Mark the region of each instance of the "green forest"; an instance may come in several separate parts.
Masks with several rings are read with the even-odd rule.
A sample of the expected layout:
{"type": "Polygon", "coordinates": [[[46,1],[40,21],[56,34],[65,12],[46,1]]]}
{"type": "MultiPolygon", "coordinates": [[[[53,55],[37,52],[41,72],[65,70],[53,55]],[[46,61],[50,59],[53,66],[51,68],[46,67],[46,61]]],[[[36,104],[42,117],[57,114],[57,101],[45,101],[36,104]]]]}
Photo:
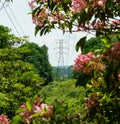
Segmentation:
{"type": "MultiPolygon", "coordinates": [[[[79,39],[75,47],[76,51],[82,50],[81,52],[74,61],[75,65],[63,66],[59,67],[50,65],[48,49],[47,45],[39,46],[38,44],[29,41],[27,36],[19,37],[11,33],[11,29],[3,25],[0,25],[0,124],[120,124],[120,1],[118,0],[43,0],[31,0],[29,4],[31,8],[31,12],[32,20],[35,26],[34,34],[42,36],[50,32],[54,29],[58,28],[63,31],[63,35],[66,32],[81,32],[94,33],[94,37],[88,39],[87,35],[79,39]]],[[[13,1],[9,0],[7,1],[11,2],[13,1]]]]}

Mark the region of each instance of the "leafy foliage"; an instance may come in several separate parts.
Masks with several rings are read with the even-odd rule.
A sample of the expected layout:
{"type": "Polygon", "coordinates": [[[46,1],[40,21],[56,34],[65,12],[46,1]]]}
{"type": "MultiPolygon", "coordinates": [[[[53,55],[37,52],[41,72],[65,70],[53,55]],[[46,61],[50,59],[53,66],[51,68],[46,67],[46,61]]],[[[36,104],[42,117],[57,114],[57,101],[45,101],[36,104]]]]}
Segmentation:
{"type": "Polygon", "coordinates": [[[120,13],[120,4],[119,0],[114,0],[116,1],[110,0],[80,0],[82,1],[76,0],[64,0],[66,1],[58,0],[52,0],[44,1],[34,0],[36,1],[31,1],[29,4],[32,9],[32,17],[33,21],[36,26],[35,30],[35,34],[37,34],[39,31],[41,36],[42,35],[43,35],[50,32],[51,30],[56,28],[56,27],[62,30],[63,32],[68,31],[72,33],[74,31],[78,32],[81,31],[90,31],[90,32],[95,30],[97,36],[99,35],[103,35],[110,34],[114,31],[115,33],[119,34],[119,29],[120,21],[118,17],[119,17],[120,13]]]}
{"type": "Polygon", "coordinates": [[[89,40],[85,41],[85,42],[82,53],[87,53],[91,51],[92,52],[97,53],[95,54],[100,54],[101,52],[101,54],[105,52],[107,48],[110,48],[113,43],[119,41],[120,39],[120,35],[118,34],[112,34],[110,35],[110,33],[108,36],[107,34],[105,38],[104,36],[91,38],[89,40]]]}
{"type": "MultiPolygon", "coordinates": [[[[119,87],[120,81],[119,77],[120,69],[120,62],[118,58],[120,49],[120,42],[116,42],[112,44],[110,48],[105,50],[106,47],[104,47],[104,52],[99,52],[103,54],[97,54],[94,58],[94,60],[91,60],[86,63],[88,64],[83,66],[86,66],[90,71],[90,72],[84,73],[84,68],[78,71],[81,72],[81,75],[79,74],[77,85],[84,85],[79,82],[82,81],[83,83],[86,88],[88,96],[86,100],[86,117],[87,121],[93,122],[96,123],[119,123],[119,112],[115,113],[116,109],[120,109],[119,106],[120,106],[119,93],[119,87]],[[101,67],[101,63],[104,68],[104,70],[98,69],[101,67]],[[89,67],[92,65],[93,69],[89,67]],[[96,64],[94,63],[97,62],[96,64]],[[85,77],[86,75],[86,79],[85,77]],[[102,122],[101,120],[102,118],[102,122]]],[[[81,59],[82,56],[78,56],[81,58],[79,58],[80,62],[78,64],[77,61],[75,63],[79,65],[82,60],[81,59]]],[[[92,41],[90,43],[94,43],[93,40],[94,42],[93,38],[92,41]]],[[[103,44],[97,44],[101,46],[103,44]]],[[[92,47],[88,47],[88,51],[90,48],[92,47]]],[[[95,51],[97,49],[91,49],[95,51]]],[[[87,61],[87,57],[83,59],[86,59],[87,61]]],[[[90,45],[89,42],[87,43],[90,45]]],[[[107,42],[105,45],[106,46],[107,42]]]]}
{"type": "Polygon", "coordinates": [[[0,25],[0,49],[4,48],[8,48],[13,47],[13,46],[22,44],[27,41],[26,37],[27,38],[26,36],[19,38],[21,37],[16,37],[15,35],[11,34],[10,35],[11,30],[9,28],[2,25],[0,25]]]}
{"type": "Polygon", "coordinates": [[[86,39],[86,37],[84,37],[82,38],[77,42],[76,47],[76,51],[78,52],[80,46],[81,50],[83,50],[86,39]]]}
{"type": "Polygon", "coordinates": [[[21,54],[21,59],[26,62],[28,62],[34,65],[35,68],[39,75],[45,79],[45,84],[47,84],[53,80],[52,77],[52,68],[49,62],[49,60],[47,52],[48,48],[45,46],[39,47],[37,44],[33,43],[25,43],[27,44],[23,44],[20,48],[21,51],[23,51],[21,54]]]}
{"type": "Polygon", "coordinates": [[[52,71],[53,79],[56,80],[60,80],[73,79],[73,71],[72,66],[67,66],[57,67],[53,66],[55,67],[52,67],[52,71]]]}
{"type": "Polygon", "coordinates": [[[10,113],[14,114],[15,111],[20,104],[25,101],[30,97],[32,97],[38,92],[41,87],[41,86],[44,82],[44,80],[36,73],[33,65],[29,63],[25,62],[22,61],[16,53],[17,53],[17,48],[14,48],[10,49],[1,49],[0,52],[0,59],[1,57],[0,64],[0,69],[1,67],[0,74],[0,92],[4,95],[5,99],[2,101],[1,102],[1,113],[8,113],[6,114],[11,115],[10,113]],[[7,107],[5,110],[5,106],[7,107]],[[7,102],[6,100],[7,98],[7,102]]]}
{"type": "Polygon", "coordinates": [[[44,99],[45,103],[50,104],[51,104],[54,106],[53,117],[52,119],[54,124],[54,122],[59,123],[57,122],[66,123],[70,123],[72,120],[74,124],[74,119],[77,119],[78,123],[83,119],[85,115],[84,106],[85,89],[82,87],[75,87],[75,80],[68,80],[66,81],[59,82],[59,81],[49,83],[47,86],[42,88],[38,95],[39,96],[44,99]]]}
{"type": "Polygon", "coordinates": [[[49,63],[47,54],[47,50],[46,46],[40,47],[38,45],[30,43],[25,43],[23,46],[21,43],[21,38],[18,38],[13,35],[11,35],[9,30],[7,27],[1,26],[0,25],[1,30],[0,31],[0,35],[1,41],[0,39],[1,44],[0,53],[0,99],[0,113],[6,114],[11,118],[15,113],[15,112],[19,106],[21,104],[38,93],[38,92],[41,88],[45,82],[46,78],[47,82],[51,80],[51,67],[49,63]],[[18,47],[13,46],[17,41],[18,39],[18,47]],[[46,64],[46,66],[43,65],[46,64]]]}

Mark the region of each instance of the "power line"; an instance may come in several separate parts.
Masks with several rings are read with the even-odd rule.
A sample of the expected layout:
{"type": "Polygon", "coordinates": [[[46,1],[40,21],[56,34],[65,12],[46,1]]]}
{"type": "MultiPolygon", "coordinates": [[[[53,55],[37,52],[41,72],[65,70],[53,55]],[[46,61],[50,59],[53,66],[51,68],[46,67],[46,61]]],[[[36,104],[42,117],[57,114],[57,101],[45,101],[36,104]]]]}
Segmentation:
{"type": "Polygon", "coordinates": [[[11,22],[15,29],[18,35],[20,36],[20,34],[15,25],[10,16],[2,2],[3,1],[0,1],[3,6],[4,9],[11,22]]]}
{"type": "Polygon", "coordinates": [[[16,22],[20,29],[23,34],[24,36],[25,34],[22,28],[19,23],[12,10],[10,6],[8,6],[16,22]]]}
{"type": "Polygon", "coordinates": [[[4,2],[0,8],[0,11],[3,9],[6,2],[4,2]]]}

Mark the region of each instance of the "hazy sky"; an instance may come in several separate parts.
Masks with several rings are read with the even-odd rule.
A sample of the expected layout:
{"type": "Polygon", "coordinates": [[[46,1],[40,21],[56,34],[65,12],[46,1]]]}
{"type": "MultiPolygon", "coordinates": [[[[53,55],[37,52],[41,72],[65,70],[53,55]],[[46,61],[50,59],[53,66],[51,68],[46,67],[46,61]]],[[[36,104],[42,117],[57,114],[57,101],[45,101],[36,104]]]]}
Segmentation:
{"type": "MultiPolygon", "coordinates": [[[[78,40],[82,37],[86,35],[87,34],[82,32],[80,33],[73,33],[72,35],[68,33],[67,32],[64,36],[62,32],[62,31],[55,29],[57,30],[54,30],[50,33],[44,36],[39,36],[39,33],[35,38],[34,33],[34,29],[35,25],[33,24],[31,19],[31,15],[28,14],[31,10],[28,5],[28,0],[13,0],[13,3],[5,4],[5,8],[1,6],[4,2],[4,0],[2,0],[2,3],[0,3],[0,24],[5,25],[3,26],[7,26],[13,31],[11,32],[17,36],[22,36],[24,35],[29,36],[29,40],[36,43],[40,45],[40,46],[44,44],[48,47],[48,52],[49,58],[51,65],[55,66],[59,65],[58,64],[59,49],[56,49],[59,47],[59,43],[56,43],[60,40],[64,40],[64,47],[68,48],[69,49],[64,49],[63,54],[64,61],[64,65],[69,65],[74,64],[74,60],[80,52],[76,53],[75,50],[75,45],[78,40]]],[[[90,37],[91,37],[91,35],[87,36],[90,37]]]]}

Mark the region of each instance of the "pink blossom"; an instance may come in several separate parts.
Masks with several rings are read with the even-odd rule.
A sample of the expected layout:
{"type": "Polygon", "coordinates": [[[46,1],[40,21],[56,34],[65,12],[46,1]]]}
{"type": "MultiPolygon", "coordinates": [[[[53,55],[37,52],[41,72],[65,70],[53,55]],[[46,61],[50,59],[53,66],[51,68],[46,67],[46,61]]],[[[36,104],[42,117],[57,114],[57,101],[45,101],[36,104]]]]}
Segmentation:
{"type": "MultiPolygon", "coordinates": [[[[40,106],[37,106],[37,110],[38,111],[34,110],[35,113],[40,113],[42,117],[43,122],[44,121],[48,121],[48,118],[51,117],[53,109],[53,106],[49,106],[46,104],[42,103],[40,106]]],[[[36,108],[36,107],[35,106],[35,108],[36,108]]]]}
{"type": "Polygon", "coordinates": [[[86,0],[72,0],[72,6],[71,11],[72,9],[73,14],[78,13],[82,10],[86,10],[85,9],[87,5],[86,0]]]}
{"type": "Polygon", "coordinates": [[[8,119],[7,115],[1,114],[0,117],[0,124],[10,124],[12,122],[8,119]]]}
{"type": "Polygon", "coordinates": [[[33,5],[35,4],[36,0],[31,0],[31,2],[29,2],[29,6],[33,9],[37,6],[33,5]]]}
{"type": "Polygon", "coordinates": [[[93,28],[98,29],[102,28],[104,24],[103,22],[99,20],[99,21],[94,22],[93,24],[93,28]]]}
{"type": "Polygon", "coordinates": [[[118,79],[120,82],[120,72],[118,75],[118,79]]]}
{"type": "Polygon", "coordinates": [[[113,2],[117,3],[118,2],[120,1],[118,0],[113,0],[113,2]]]}
{"type": "Polygon", "coordinates": [[[53,20],[53,21],[57,21],[65,19],[64,18],[64,14],[60,13],[56,13],[55,15],[54,13],[53,20]]]}
{"type": "Polygon", "coordinates": [[[30,116],[32,115],[32,112],[29,110],[28,109],[25,103],[21,105],[20,108],[24,109],[24,112],[20,112],[19,114],[23,116],[23,121],[29,124],[32,120],[30,116]]]}
{"type": "Polygon", "coordinates": [[[94,53],[89,53],[87,54],[83,54],[77,55],[79,56],[75,59],[75,63],[73,69],[76,71],[82,71],[84,73],[89,73],[93,71],[98,72],[106,70],[105,69],[105,64],[102,62],[101,57],[102,56],[96,56],[96,57],[92,54],[94,53]]]}
{"type": "Polygon", "coordinates": [[[116,26],[119,25],[120,25],[120,20],[116,19],[112,21],[112,25],[116,26]]]}
{"type": "Polygon", "coordinates": [[[36,13],[38,12],[35,13],[32,19],[34,24],[41,27],[44,23],[45,19],[49,18],[48,17],[48,13],[45,11],[48,9],[44,8],[40,11],[42,12],[36,13]]]}
{"type": "Polygon", "coordinates": [[[47,118],[50,117],[51,117],[53,109],[53,106],[49,106],[46,104],[43,103],[38,106],[35,105],[34,108],[34,112],[36,113],[40,113],[41,116],[43,116],[43,120],[46,120],[47,122],[47,118]]]}
{"type": "Polygon", "coordinates": [[[83,24],[82,24],[77,27],[77,31],[84,31],[88,29],[88,27],[83,24]]]}
{"type": "Polygon", "coordinates": [[[94,5],[101,7],[103,10],[105,7],[106,0],[96,0],[96,4],[94,5]]]}
{"type": "Polygon", "coordinates": [[[92,109],[97,107],[99,103],[98,102],[99,96],[96,94],[91,94],[90,97],[86,98],[86,103],[85,110],[86,108],[86,113],[89,114],[89,113],[92,109]]]}
{"type": "Polygon", "coordinates": [[[89,73],[90,71],[88,67],[88,63],[94,59],[94,55],[91,53],[87,53],[89,54],[82,54],[78,55],[78,56],[75,60],[75,64],[73,68],[74,70],[79,71],[81,70],[83,73],[89,73]]]}
{"type": "Polygon", "coordinates": [[[110,61],[117,62],[119,62],[120,58],[119,60],[120,54],[120,42],[115,42],[117,43],[114,43],[112,47],[110,48],[112,49],[107,50],[105,54],[105,58],[110,61]]]}
{"type": "Polygon", "coordinates": [[[33,105],[31,110],[28,109],[26,105],[26,104],[21,105],[20,108],[23,108],[24,110],[25,111],[18,113],[23,116],[23,121],[26,123],[30,123],[33,121],[31,120],[35,118],[32,118],[32,115],[37,114],[35,113],[40,114],[41,119],[44,121],[48,121],[48,117],[49,119],[52,115],[53,110],[53,106],[50,106],[44,103],[42,103],[42,99],[41,99],[37,97],[34,101],[33,105]]]}

